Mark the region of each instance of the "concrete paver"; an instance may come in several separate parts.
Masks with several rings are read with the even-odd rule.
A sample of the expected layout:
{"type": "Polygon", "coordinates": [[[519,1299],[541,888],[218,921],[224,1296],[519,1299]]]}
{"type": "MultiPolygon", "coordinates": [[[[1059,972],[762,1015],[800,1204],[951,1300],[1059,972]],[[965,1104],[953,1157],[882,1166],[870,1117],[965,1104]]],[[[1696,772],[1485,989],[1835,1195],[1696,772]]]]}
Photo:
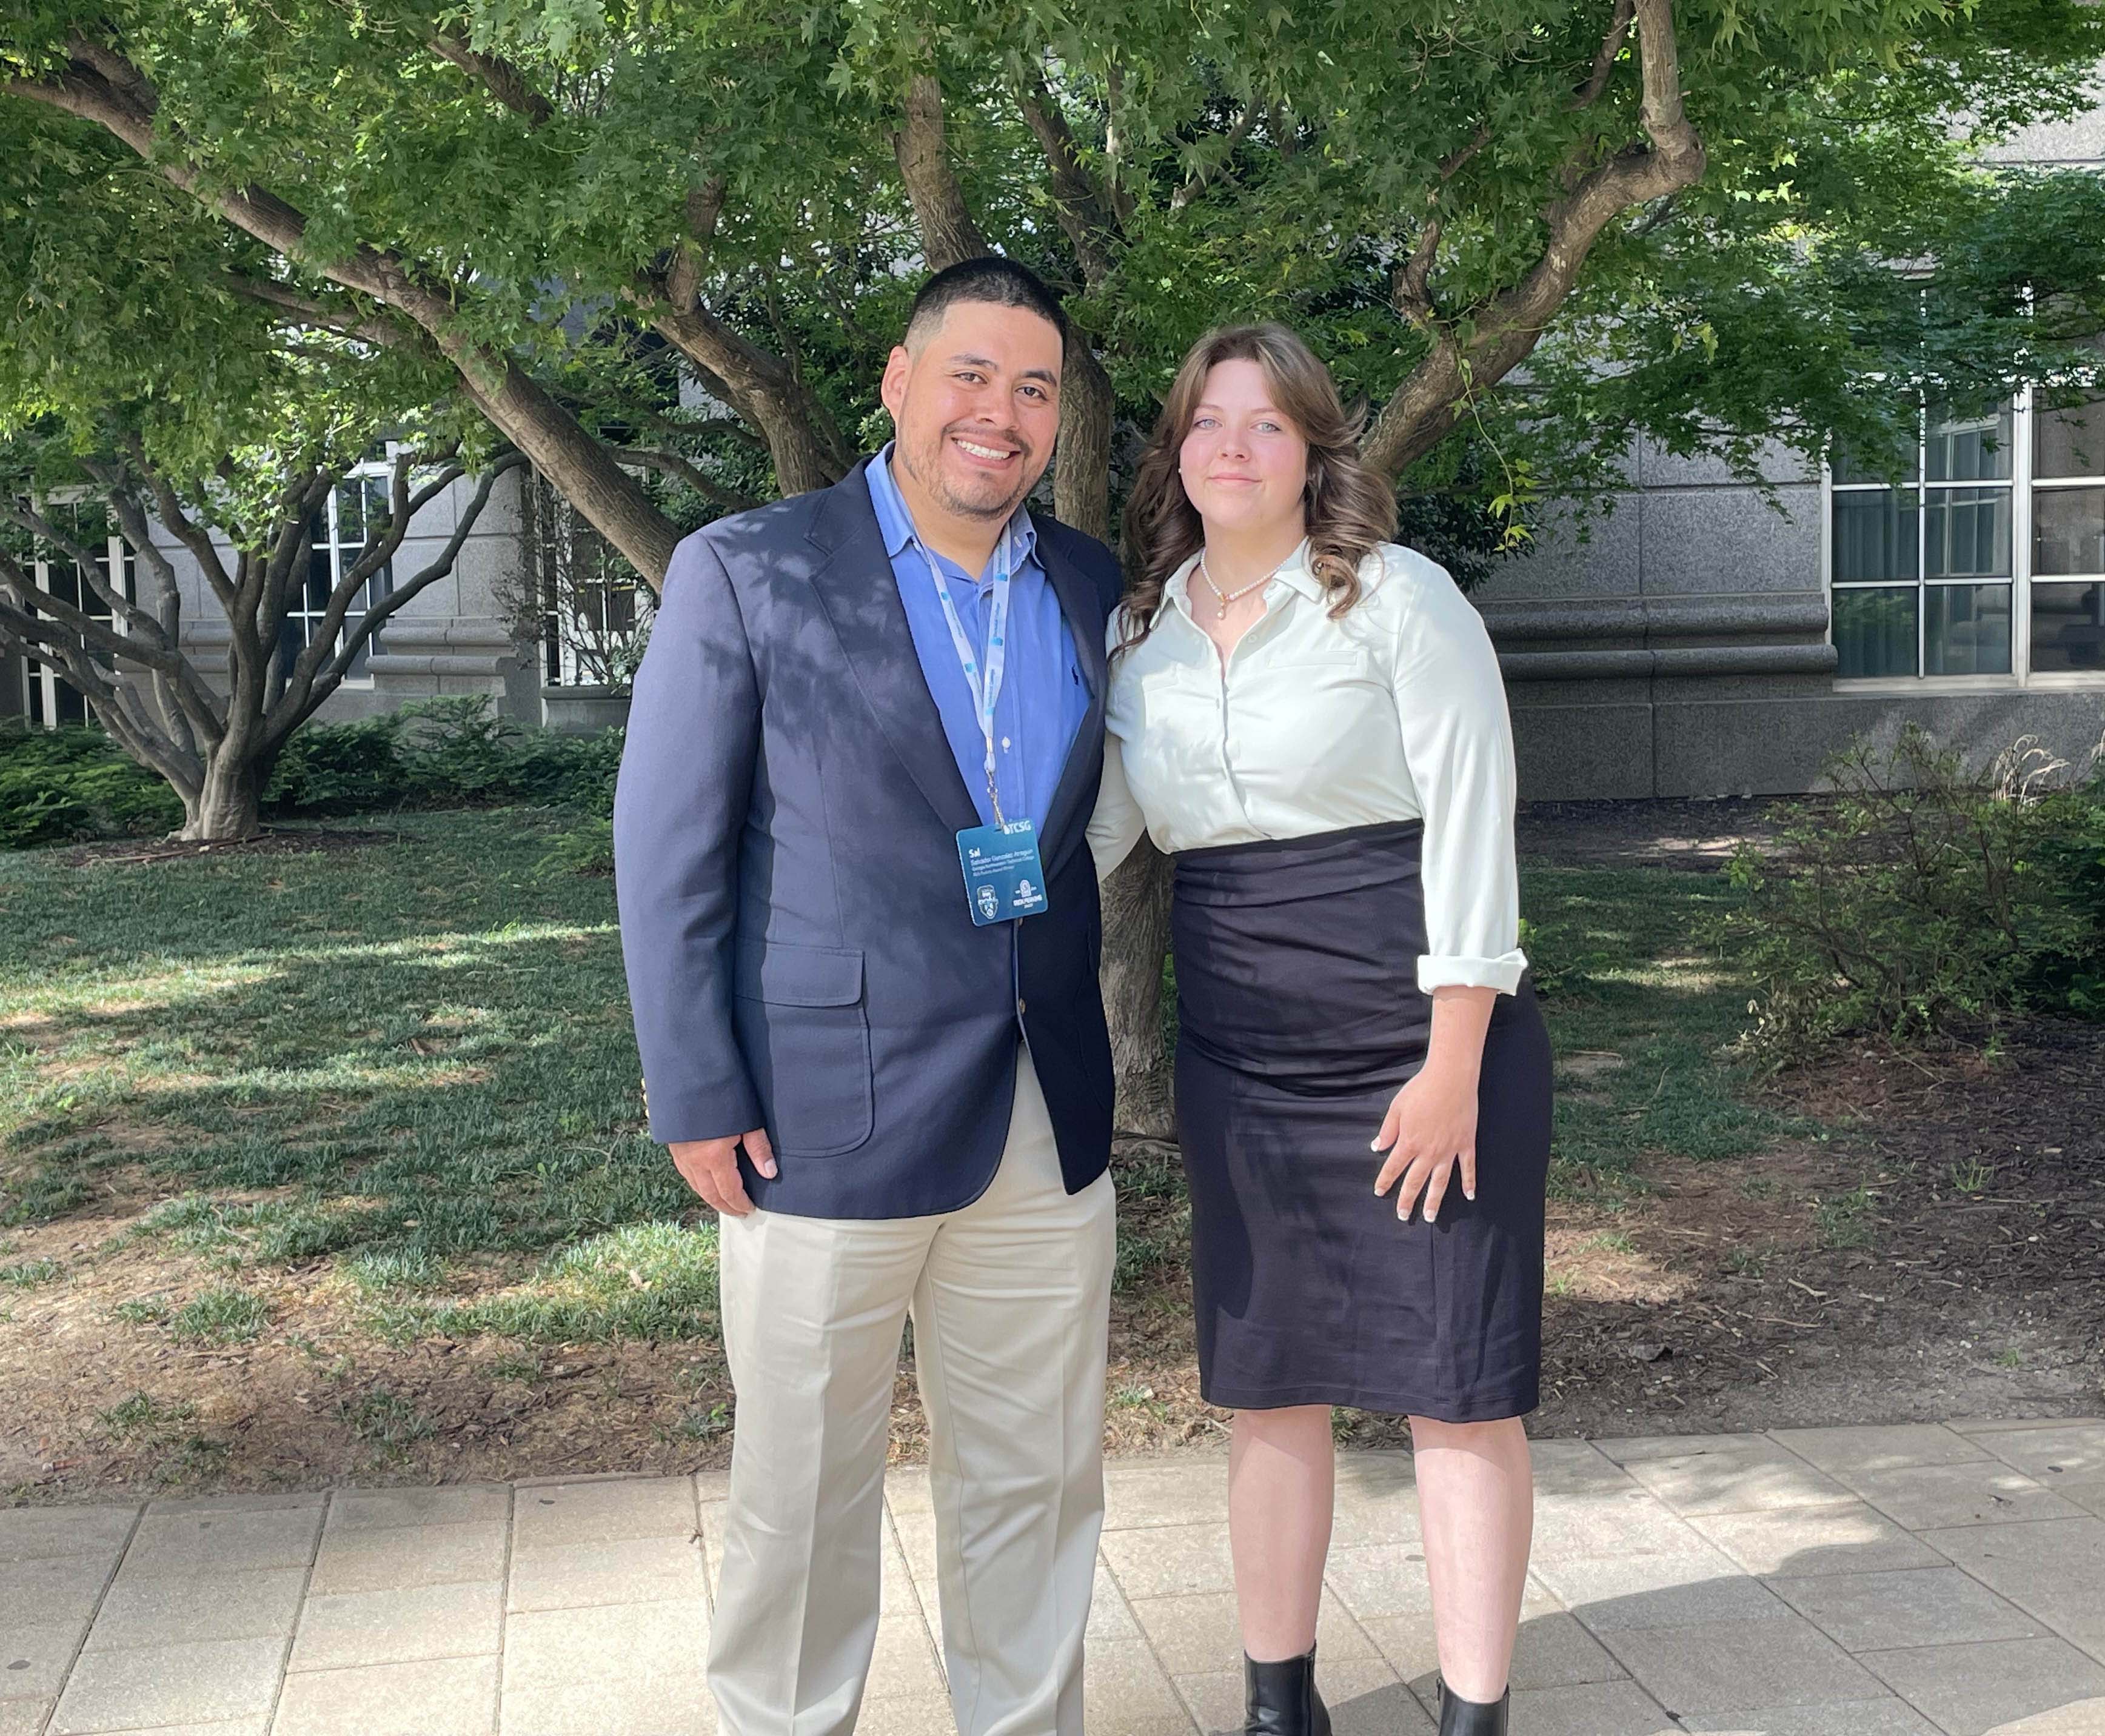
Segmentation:
{"type": "Polygon", "coordinates": [[[1728,1736],[1940,1736],[1935,1726],[1902,1700],[1889,1696],[1874,1700],[1849,1702],[1830,1705],[1763,1709],[1750,1712],[1716,1715],[1692,1714],[1682,1720],[1687,1730],[1728,1736]]]}
{"type": "Polygon", "coordinates": [[[2105,1642],[2105,1518],[2085,1516],[2069,1521],[2049,1521],[2004,1527],[1978,1527],[1931,1532],[1924,1538],[1964,1570],[2060,1633],[2080,1642],[2105,1642]]]}
{"type": "Polygon", "coordinates": [[[2044,1631],[2020,1610],[1955,1568],[1772,1580],[1772,1588],[1850,1652],[1920,1647],[1971,1641],[2041,1637],[2044,1631]]]}
{"type": "Polygon", "coordinates": [[[1773,1509],[1757,1512],[1698,1516],[1690,1522],[1701,1535],[1751,1573],[1804,1575],[1861,1573],[1938,1566],[1945,1560],[1939,1552],[1866,1504],[1853,1502],[1846,1506],[1824,1505],[1808,1509],[1773,1509]]]}
{"type": "MultiPolygon", "coordinates": [[[[1941,1423],[1539,1444],[1537,1543],[1513,1672],[1516,1736],[2105,1736],[2105,1421],[1972,1419],[1941,1423]]],[[[0,1736],[715,1736],[704,1668],[726,1486],[717,1472],[694,1478],[567,1477],[427,1489],[365,1488],[0,1513],[0,1736]]],[[[1240,1729],[1242,1685],[1225,1515],[1225,1461],[1219,1457],[1115,1462],[1086,1658],[1090,1736],[1194,1736],[1240,1729]]],[[[1351,1453],[1339,1458],[1338,1516],[1319,1630],[1319,1676],[1339,1736],[1428,1736],[1437,1656],[1409,1457],[1351,1453]]],[[[877,1649],[859,1729],[865,1736],[943,1736],[952,1729],[941,1650],[934,1515],[925,1471],[889,1476],[877,1649]]]]}
{"type": "Polygon", "coordinates": [[[498,1654],[502,1649],[504,1613],[503,1583],[492,1580],[312,1596],[306,1601],[289,1662],[291,1671],[325,1670],[449,1658],[498,1654]]]}
{"type": "Polygon", "coordinates": [[[1910,1424],[1772,1430],[1768,1438],[1831,1476],[1846,1471],[1873,1472],[1933,1465],[1977,1462],[1992,1456],[1987,1446],[1939,1424],[1910,1424]]]}
{"type": "Polygon", "coordinates": [[[123,1548],[140,1515],[141,1506],[134,1505],[35,1509],[20,1508],[0,1511],[0,1564],[52,1558],[108,1554],[113,1558],[123,1548]]]}
{"type": "Polygon", "coordinates": [[[87,1642],[89,1652],[175,1643],[287,1636],[293,1631],[306,1576],[302,1567],[226,1574],[206,1573],[180,1578],[120,1573],[103,1601],[87,1642]]]}
{"type": "Polygon", "coordinates": [[[1869,1653],[1864,1659],[1893,1689],[1952,1736],[1982,1736],[2021,1719],[2105,1695],[2105,1667],[2058,1638],[1972,1643],[1869,1653]]]}
{"type": "Polygon", "coordinates": [[[1868,1502],[1903,1526],[1917,1532],[1936,1528],[2020,1523],[2052,1518],[2080,1517],[2081,1510],[2000,1461],[1914,1467],[1884,1471],[1844,1474],[1843,1479],[1868,1502]]]}
{"type": "Polygon", "coordinates": [[[284,1649],[282,1640],[268,1637],[83,1653],[72,1671],[51,1720],[51,1736],[72,1736],[247,1716],[270,1710],[278,1690],[284,1649]]]}
{"type": "Polygon", "coordinates": [[[500,1660],[494,1657],[418,1660],[295,1674],[287,1680],[271,1728],[272,1736],[486,1736],[496,1714],[500,1660]]]}

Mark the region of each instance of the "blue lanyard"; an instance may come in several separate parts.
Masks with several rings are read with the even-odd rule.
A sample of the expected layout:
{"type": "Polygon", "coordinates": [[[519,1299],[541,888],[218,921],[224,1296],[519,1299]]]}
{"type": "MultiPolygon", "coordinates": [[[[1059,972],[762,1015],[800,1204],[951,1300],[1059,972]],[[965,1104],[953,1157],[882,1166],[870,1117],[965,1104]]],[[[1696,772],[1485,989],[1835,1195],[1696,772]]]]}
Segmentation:
{"type": "Polygon", "coordinates": [[[984,670],[968,636],[949,586],[929,550],[915,538],[926,561],[972,697],[985,744],[985,774],[996,825],[1005,826],[996,784],[995,710],[1005,674],[1007,634],[1013,559],[1012,528],[1006,527],[997,548],[997,561],[992,588],[984,670]]]}

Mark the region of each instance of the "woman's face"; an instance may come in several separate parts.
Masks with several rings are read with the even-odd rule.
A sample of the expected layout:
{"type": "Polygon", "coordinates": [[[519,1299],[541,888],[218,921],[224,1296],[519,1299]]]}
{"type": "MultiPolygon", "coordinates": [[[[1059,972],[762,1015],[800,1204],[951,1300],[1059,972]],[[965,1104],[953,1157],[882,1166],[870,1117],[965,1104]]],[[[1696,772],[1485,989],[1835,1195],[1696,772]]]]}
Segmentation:
{"type": "Polygon", "coordinates": [[[1298,429],[1271,402],[1263,369],[1255,360],[1222,361],[1209,370],[1180,449],[1180,474],[1186,493],[1205,523],[1209,535],[1222,532],[1253,535],[1300,527],[1305,519],[1304,490],[1307,477],[1308,445],[1298,429]]]}

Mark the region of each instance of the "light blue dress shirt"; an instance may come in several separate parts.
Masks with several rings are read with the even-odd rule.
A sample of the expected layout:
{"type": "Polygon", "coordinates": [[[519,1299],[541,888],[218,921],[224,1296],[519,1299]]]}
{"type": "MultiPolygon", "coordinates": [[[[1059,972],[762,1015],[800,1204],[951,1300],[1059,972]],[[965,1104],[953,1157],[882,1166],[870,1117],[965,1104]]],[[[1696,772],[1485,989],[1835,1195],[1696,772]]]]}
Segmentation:
{"type": "MultiPolygon", "coordinates": [[[[1009,524],[1020,558],[1012,576],[1006,670],[995,712],[995,774],[1003,816],[1043,823],[1076,734],[1088,713],[1089,696],[1073,634],[1037,554],[1035,529],[1026,510],[1020,507],[1009,524]]],[[[873,504],[924,676],[964,783],[985,824],[994,822],[985,773],[985,748],[974,703],[932,578],[930,560],[947,582],[968,639],[985,650],[995,564],[977,577],[922,542],[890,468],[893,446],[887,444],[865,471],[873,504]]]]}

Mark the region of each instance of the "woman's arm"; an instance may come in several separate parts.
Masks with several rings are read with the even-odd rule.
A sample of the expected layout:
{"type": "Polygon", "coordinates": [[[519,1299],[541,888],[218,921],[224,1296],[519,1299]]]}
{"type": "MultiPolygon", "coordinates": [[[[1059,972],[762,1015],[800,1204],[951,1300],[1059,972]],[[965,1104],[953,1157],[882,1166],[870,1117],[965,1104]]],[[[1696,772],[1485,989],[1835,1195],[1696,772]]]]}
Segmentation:
{"type": "Polygon", "coordinates": [[[1518,946],[1517,877],[1513,828],[1516,783],[1510,728],[1496,657],[1481,618],[1442,569],[1396,575],[1410,587],[1397,646],[1394,691],[1405,752],[1423,820],[1421,875],[1428,948],[1415,962],[1418,984],[1433,1001],[1427,1061],[1392,1101],[1374,1148],[1389,1154],[1376,1179],[1377,1194],[1400,1180],[1398,1215],[1407,1216],[1422,1190],[1427,1221],[1434,1220],[1457,1164],[1465,1198],[1473,1198],[1478,1077],[1486,1032],[1498,993],[1515,993],[1527,962],[1518,946]]]}
{"type": "Polygon", "coordinates": [[[1120,866],[1137,843],[1145,827],[1141,809],[1131,792],[1124,774],[1122,747],[1118,736],[1106,733],[1098,799],[1086,832],[1100,884],[1120,866]]]}
{"type": "Polygon", "coordinates": [[[1443,570],[1412,556],[1417,572],[1396,576],[1410,587],[1396,649],[1395,694],[1403,747],[1423,822],[1421,872],[1428,949],[1416,962],[1417,984],[1428,994],[1453,985],[1515,993],[1527,962],[1518,946],[1518,886],[1513,833],[1515,772],[1510,726],[1497,659],[1482,619],[1443,570]]]}

